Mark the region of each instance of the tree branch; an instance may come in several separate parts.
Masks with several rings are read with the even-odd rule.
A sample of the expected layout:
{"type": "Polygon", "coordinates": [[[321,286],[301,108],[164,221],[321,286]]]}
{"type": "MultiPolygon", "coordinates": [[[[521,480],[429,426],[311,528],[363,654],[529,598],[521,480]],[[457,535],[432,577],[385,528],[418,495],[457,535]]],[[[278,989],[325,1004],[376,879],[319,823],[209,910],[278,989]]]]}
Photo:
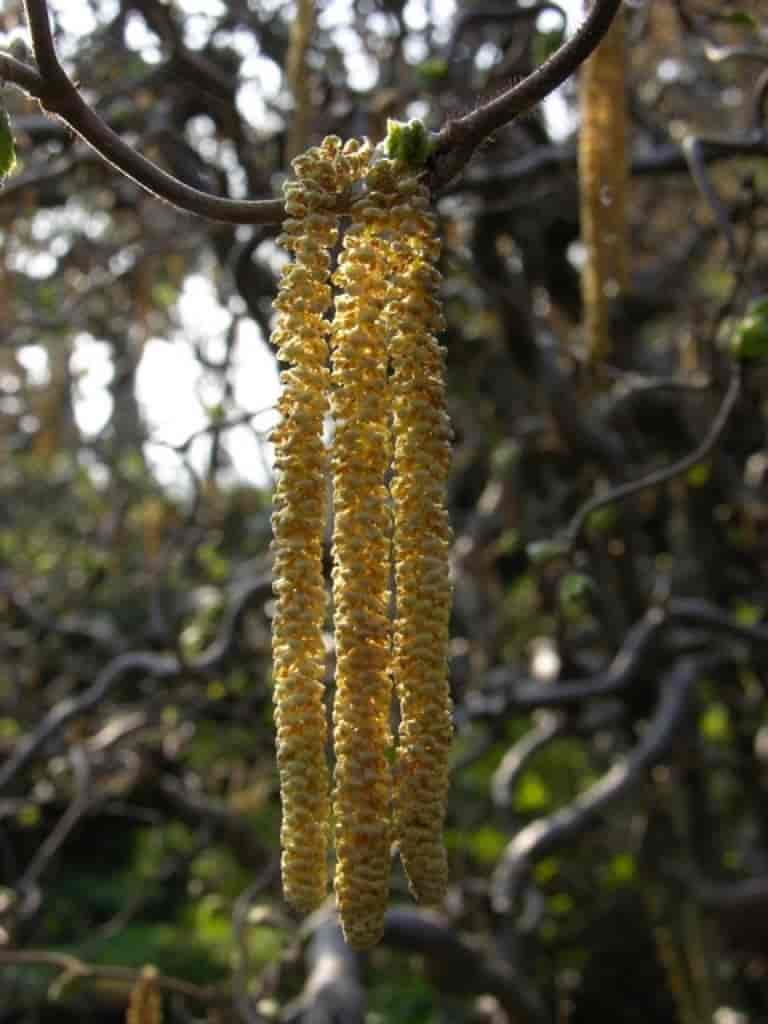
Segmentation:
{"type": "Polygon", "coordinates": [[[695,450],[676,462],[651,472],[636,480],[620,485],[592,498],[583,505],[571,521],[564,534],[564,543],[570,548],[576,544],[590,516],[596,511],[608,505],[622,501],[644,490],[661,485],[687,472],[709,455],[721,438],[741,394],[742,374],[740,365],[735,365],[728,388],[721,405],[704,439],[695,450]]]}
{"type": "MultiPolygon", "coordinates": [[[[141,976],[141,971],[128,968],[94,965],[85,962],[73,956],[53,951],[0,949],[0,967],[21,966],[31,966],[53,968],[61,972],[60,984],[77,979],[88,979],[123,983],[126,987],[126,994],[141,976]]],[[[185,981],[160,974],[156,978],[157,986],[167,992],[179,995],[203,1004],[225,1005],[228,1001],[227,997],[215,989],[201,987],[185,981]]]]}
{"type": "Polygon", "coordinates": [[[13,752],[0,768],[0,792],[4,789],[18,773],[26,767],[44,745],[73,719],[96,708],[114,688],[128,676],[139,674],[157,679],[172,679],[185,672],[205,674],[215,670],[230,652],[244,615],[257,599],[271,592],[271,582],[265,577],[256,580],[243,588],[233,603],[218,636],[208,649],[191,662],[184,664],[177,656],[145,651],[123,653],[110,660],[97,676],[93,684],[76,697],[70,697],[60,701],[47,713],[37,727],[21,739],[13,752]]]}
{"type": "Polygon", "coordinates": [[[283,202],[276,199],[252,201],[239,201],[213,195],[186,185],[151,162],[136,151],[105,123],[83,99],[59,62],[52,37],[46,0],[26,0],[25,7],[39,73],[7,55],[2,55],[0,67],[6,79],[20,86],[39,101],[43,109],[59,117],[110,165],[156,197],[164,200],[181,209],[213,220],[241,224],[262,224],[280,222],[284,217],[283,202]]]}
{"type": "Polygon", "coordinates": [[[647,769],[658,763],[668,752],[684,720],[693,687],[703,674],[722,662],[722,655],[710,655],[705,657],[685,659],[669,672],[661,684],[662,694],[654,717],[650,720],[637,745],[623,760],[617,763],[596,783],[581,794],[571,803],[550,815],[527,826],[509,843],[494,873],[491,894],[493,906],[500,913],[509,913],[517,905],[522,887],[535,860],[566,841],[580,834],[593,824],[607,807],[641,781],[647,769]]]}
{"type": "MultiPolygon", "coordinates": [[[[6,80],[14,83],[39,100],[43,109],[60,118],[110,165],[147,191],[181,209],[213,220],[241,224],[263,224],[281,222],[285,211],[280,200],[237,201],[213,195],[185,184],[155,165],[136,151],[105,123],[83,99],[59,62],[51,32],[46,0],[25,0],[25,7],[39,72],[6,55],[0,55],[0,67],[6,80]]],[[[572,38],[520,83],[463,117],[450,120],[442,130],[431,163],[430,180],[434,190],[439,191],[458,175],[480,143],[489,135],[535,105],[561,84],[592,52],[605,34],[620,4],[620,0],[595,0],[590,13],[572,38]]]]}
{"type": "MultiPolygon", "coordinates": [[[[587,679],[563,681],[549,685],[543,685],[534,681],[519,683],[500,696],[505,708],[528,709],[566,706],[589,699],[610,696],[631,686],[637,678],[651,656],[658,650],[660,633],[671,624],[668,616],[659,608],[654,607],[629,631],[621,648],[605,670],[587,679]]],[[[467,702],[471,714],[498,713],[502,710],[492,698],[470,695],[467,702]]],[[[492,687],[513,684],[508,669],[501,669],[491,672],[489,680],[492,687]]]]}

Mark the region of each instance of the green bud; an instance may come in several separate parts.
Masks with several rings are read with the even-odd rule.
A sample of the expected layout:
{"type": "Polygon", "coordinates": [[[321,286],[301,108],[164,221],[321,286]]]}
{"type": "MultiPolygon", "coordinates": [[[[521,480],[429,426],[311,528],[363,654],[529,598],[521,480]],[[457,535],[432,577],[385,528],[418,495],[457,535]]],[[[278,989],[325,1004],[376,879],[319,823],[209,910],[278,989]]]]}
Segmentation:
{"type": "Polygon", "coordinates": [[[0,181],[12,172],[16,163],[16,157],[15,148],[10,119],[4,108],[0,107],[0,181]]]}
{"type": "Polygon", "coordinates": [[[401,161],[410,167],[415,169],[423,167],[433,147],[429,134],[421,121],[417,119],[405,122],[388,119],[385,143],[385,149],[388,157],[401,161]]]}

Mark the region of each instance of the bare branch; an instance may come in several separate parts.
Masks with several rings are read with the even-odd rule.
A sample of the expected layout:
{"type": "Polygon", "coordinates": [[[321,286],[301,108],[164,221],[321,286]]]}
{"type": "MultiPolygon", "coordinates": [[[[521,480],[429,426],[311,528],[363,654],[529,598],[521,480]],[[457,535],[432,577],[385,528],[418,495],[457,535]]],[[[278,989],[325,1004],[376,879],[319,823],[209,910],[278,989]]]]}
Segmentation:
{"type": "Polygon", "coordinates": [[[271,591],[271,584],[266,577],[255,580],[243,588],[231,606],[218,637],[210,647],[192,662],[185,664],[176,656],[144,651],[124,653],[113,658],[100,672],[91,686],[77,696],[62,700],[53,707],[34,730],[19,741],[14,751],[0,768],[0,790],[6,787],[17,774],[27,766],[45,744],[75,718],[96,708],[116,686],[130,676],[141,675],[157,679],[172,679],[185,672],[205,674],[215,670],[230,652],[245,612],[257,601],[271,591]]]}
{"type": "Polygon", "coordinates": [[[507,751],[493,774],[491,784],[491,794],[494,805],[500,808],[509,808],[512,803],[512,796],[515,785],[530,760],[542,749],[558,737],[565,734],[569,723],[565,716],[552,711],[543,711],[531,730],[526,733],[507,751]]]}
{"type": "MultiPolygon", "coordinates": [[[[660,608],[651,608],[646,614],[629,632],[622,647],[605,670],[585,680],[563,681],[550,685],[533,682],[524,682],[501,695],[499,702],[484,696],[468,697],[469,714],[500,713],[499,703],[503,702],[504,709],[560,707],[594,698],[610,696],[631,686],[658,649],[660,633],[669,625],[669,619],[660,608]]],[[[489,673],[489,684],[496,689],[510,677],[507,668],[489,673]]]]}
{"type": "Polygon", "coordinates": [[[39,98],[45,90],[45,83],[41,75],[33,68],[9,54],[0,52],[0,80],[4,83],[15,85],[33,97],[39,98]]]}
{"type": "MultiPolygon", "coordinates": [[[[124,984],[126,988],[126,995],[141,976],[141,972],[133,969],[89,964],[73,956],[52,951],[0,949],[0,967],[19,966],[34,966],[59,970],[67,981],[77,979],[116,982],[124,984]]],[[[228,1003],[228,997],[213,988],[206,988],[175,978],[164,975],[158,975],[155,982],[162,990],[191,999],[199,1003],[220,1005],[228,1003]]]]}
{"type": "Polygon", "coordinates": [[[441,990],[465,995],[486,993],[496,997],[511,1019],[522,1024],[544,1024],[551,1019],[542,998],[507,956],[503,961],[494,955],[492,951],[459,934],[449,920],[436,912],[420,911],[403,907],[394,907],[387,912],[383,942],[393,948],[425,956],[439,973],[441,990]]]}
{"type": "MultiPolygon", "coordinates": [[[[108,163],[153,195],[183,210],[217,221],[245,224],[279,223],[285,216],[281,200],[238,201],[216,196],[186,185],[151,162],[122,140],[82,98],[58,60],[51,32],[46,0],[26,0],[26,8],[39,74],[9,56],[2,56],[7,78],[38,99],[44,109],[63,120],[108,163]]],[[[431,182],[434,189],[441,190],[459,173],[483,139],[537,103],[563,82],[596,47],[607,30],[619,6],[620,0],[595,0],[591,11],[575,35],[526,79],[464,117],[450,120],[442,130],[432,162],[431,182]]]]}
{"type": "Polygon", "coordinates": [[[311,937],[306,956],[309,969],[307,980],[301,995],[285,1009],[282,1020],[290,1024],[364,1024],[366,998],[359,971],[359,957],[347,945],[335,914],[323,907],[311,922],[311,937]]]}
{"type": "Polygon", "coordinates": [[[705,437],[695,450],[678,461],[654,471],[638,479],[618,486],[587,501],[574,517],[564,533],[563,541],[569,548],[576,544],[590,516],[596,511],[608,505],[622,501],[644,490],[661,485],[687,472],[710,454],[721,438],[741,394],[742,375],[740,366],[735,364],[730,382],[722,403],[705,437]]]}
{"type": "Polygon", "coordinates": [[[492,883],[492,902],[498,913],[509,913],[517,905],[522,887],[535,860],[593,825],[607,807],[639,783],[648,769],[660,761],[668,752],[684,720],[693,686],[702,675],[723,661],[720,655],[684,659],[661,682],[662,693],[655,715],[649,722],[638,743],[628,756],[616,764],[596,783],[581,794],[570,804],[524,828],[508,845],[495,871],[492,883]]]}
{"type": "Polygon", "coordinates": [[[58,116],[108,163],[147,191],[181,209],[213,220],[243,224],[263,224],[280,222],[284,215],[282,200],[237,201],[213,195],[184,184],[138,153],[104,122],[83,99],[59,62],[51,33],[47,6],[44,0],[26,0],[25,6],[35,54],[40,74],[34,72],[9,56],[3,56],[4,66],[8,72],[6,77],[38,99],[45,110],[58,116]]]}
{"type": "Polygon", "coordinates": [[[82,747],[76,746],[70,752],[69,758],[72,764],[75,790],[72,800],[55,826],[41,843],[15,887],[22,892],[34,886],[66,839],[88,809],[90,798],[90,782],[91,770],[88,760],[82,747]]]}

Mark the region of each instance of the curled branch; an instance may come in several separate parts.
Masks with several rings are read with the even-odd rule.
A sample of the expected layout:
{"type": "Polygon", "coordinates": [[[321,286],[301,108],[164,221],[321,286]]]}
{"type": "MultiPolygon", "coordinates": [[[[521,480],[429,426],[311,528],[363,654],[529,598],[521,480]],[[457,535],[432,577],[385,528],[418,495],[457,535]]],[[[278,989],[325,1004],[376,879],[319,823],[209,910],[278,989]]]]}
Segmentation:
{"type": "Polygon", "coordinates": [[[618,486],[587,501],[579,510],[566,529],[563,540],[568,547],[572,547],[577,543],[590,516],[596,511],[608,505],[622,501],[644,490],[658,486],[686,473],[709,455],[720,440],[741,394],[742,382],[741,367],[735,366],[723,401],[705,437],[695,450],[676,462],[653,471],[640,478],[618,486]]]}
{"type": "Polygon", "coordinates": [[[75,718],[96,708],[116,686],[129,677],[139,675],[166,680],[174,678],[185,672],[207,674],[219,667],[232,648],[237,631],[247,610],[258,600],[271,592],[271,582],[266,578],[259,578],[243,588],[233,604],[214,643],[197,658],[185,665],[178,656],[145,651],[122,653],[111,659],[98,675],[93,683],[78,696],[65,699],[56,704],[45,716],[36,728],[21,739],[13,752],[0,768],[0,792],[4,789],[18,773],[25,768],[45,744],[75,718]]]}
{"type": "Polygon", "coordinates": [[[278,222],[283,219],[283,203],[279,200],[237,201],[213,195],[186,185],[154,164],[135,150],[105,123],[83,99],[59,62],[51,32],[47,6],[44,0],[26,0],[25,7],[39,72],[4,54],[0,58],[0,68],[6,81],[14,83],[39,101],[44,110],[59,117],[110,165],[156,197],[163,199],[181,209],[213,220],[241,224],[262,224],[278,222]]]}
{"type": "MultiPolygon", "coordinates": [[[[550,685],[528,682],[520,684],[502,698],[505,708],[525,709],[555,707],[562,707],[589,699],[613,695],[632,686],[658,647],[660,634],[669,624],[669,618],[658,608],[651,608],[646,614],[629,632],[622,647],[605,670],[585,680],[564,681],[550,685]]],[[[477,713],[485,710],[487,698],[468,699],[469,707],[477,713]]],[[[498,685],[506,680],[508,670],[502,669],[490,674],[490,683],[498,685]]],[[[494,713],[499,710],[492,701],[494,713]]]]}
{"type": "Polygon", "coordinates": [[[440,973],[440,990],[468,994],[489,994],[495,996],[510,1018],[523,1024],[544,1024],[551,1019],[541,997],[532,987],[529,982],[509,959],[500,960],[487,949],[458,934],[449,920],[437,913],[396,907],[387,911],[383,942],[393,948],[425,956],[440,973]]]}
{"type": "Polygon", "coordinates": [[[532,730],[530,730],[507,751],[494,773],[491,782],[491,793],[494,806],[505,809],[511,806],[514,786],[530,760],[534,757],[536,753],[566,731],[567,722],[565,717],[556,713],[544,711],[532,730]]]}
{"type": "Polygon", "coordinates": [[[508,845],[493,875],[491,897],[494,908],[500,913],[509,913],[517,905],[522,887],[535,860],[590,827],[608,806],[639,784],[648,769],[658,763],[667,753],[684,721],[693,686],[703,673],[723,661],[720,655],[681,660],[662,682],[662,694],[655,714],[634,749],[621,761],[617,763],[596,783],[581,794],[571,803],[543,819],[533,822],[521,831],[508,845]]]}

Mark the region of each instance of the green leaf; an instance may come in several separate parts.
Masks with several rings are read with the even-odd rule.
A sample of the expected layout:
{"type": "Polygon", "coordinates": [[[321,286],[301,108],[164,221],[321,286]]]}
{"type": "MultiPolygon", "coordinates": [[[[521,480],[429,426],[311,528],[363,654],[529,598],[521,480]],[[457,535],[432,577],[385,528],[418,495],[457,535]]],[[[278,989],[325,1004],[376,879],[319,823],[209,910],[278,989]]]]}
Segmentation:
{"type": "Polygon", "coordinates": [[[430,58],[418,65],[416,70],[417,74],[425,84],[440,82],[448,76],[448,64],[443,58],[430,58]]]}
{"type": "Polygon", "coordinates": [[[566,574],[559,583],[559,600],[562,606],[566,607],[585,599],[589,593],[595,589],[594,583],[586,574],[573,572],[566,574]]]}
{"type": "Polygon", "coordinates": [[[539,885],[544,885],[549,882],[557,876],[560,870],[560,863],[557,857],[548,857],[541,860],[536,866],[534,870],[534,878],[539,885]]]}
{"type": "Polygon", "coordinates": [[[736,26],[745,27],[756,31],[759,27],[758,23],[752,14],[743,10],[720,13],[714,15],[716,20],[736,26]]]}
{"type": "Polygon", "coordinates": [[[740,360],[753,360],[768,357],[768,297],[763,296],[750,304],[746,314],[736,327],[732,338],[731,347],[733,355],[740,360]]]}
{"type": "Polygon", "coordinates": [[[606,879],[610,885],[622,885],[630,883],[634,880],[636,873],[636,863],[632,853],[623,852],[616,854],[608,864],[606,875],[606,879]]]}
{"type": "Polygon", "coordinates": [[[0,107],[0,180],[9,175],[14,170],[16,163],[16,154],[14,141],[10,119],[4,108],[0,107]]]}
{"type": "Polygon", "coordinates": [[[470,834],[468,844],[469,850],[479,863],[491,865],[496,862],[507,843],[507,836],[492,826],[481,826],[470,834]]]}
{"type": "Polygon", "coordinates": [[[526,547],[526,552],[531,563],[535,565],[545,564],[567,556],[569,549],[567,543],[554,539],[530,542],[526,547]]]}
{"type": "Polygon", "coordinates": [[[615,504],[611,503],[594,510],[589,516],[587,520],[586,529],[590,536],[605,534],[613,530],[617,523],[618,519],[618,511],[615,504]]]}
{"type": "Polygon", "coordinates": [[[759,622],[763,614],[763,608],[759,605],[748,602],[740,602],[733,610],[734,617],[739,624],[746,626],[754,626],[759,622]]]}
{"type": "Polygon", "coordinates": [[[553,895],[548,901],[549,910],[556,915],[563,915],[568,913],[572,910],[574,905],[573,898],[568,894],[564,892],[560,892],[553,895]]]}
{"type": "Polygon", "coordinates": [[[727,742],[731,735],[731,727],[729,713],[727,707],[720,702],[712,705],[700,716],[699,723],[700,732],[704,738],[712,742],[727,742]]]}
{"type": "Polygon", "coordinates": [[[686,478],[689,486],[693,488],[700,488],[706,485],[709,481],[711,474],[710,462],[702,462],[694,466],[689,470],[686,478]]]}
{"type": "Polygon", "coordinates": [[[515,797],[514,804],[515,810],[521,813],[534,813],[544,811],[552,805],[552,793],[542,777],[538,773],[530,771],[524,774],[515,797]]]}

